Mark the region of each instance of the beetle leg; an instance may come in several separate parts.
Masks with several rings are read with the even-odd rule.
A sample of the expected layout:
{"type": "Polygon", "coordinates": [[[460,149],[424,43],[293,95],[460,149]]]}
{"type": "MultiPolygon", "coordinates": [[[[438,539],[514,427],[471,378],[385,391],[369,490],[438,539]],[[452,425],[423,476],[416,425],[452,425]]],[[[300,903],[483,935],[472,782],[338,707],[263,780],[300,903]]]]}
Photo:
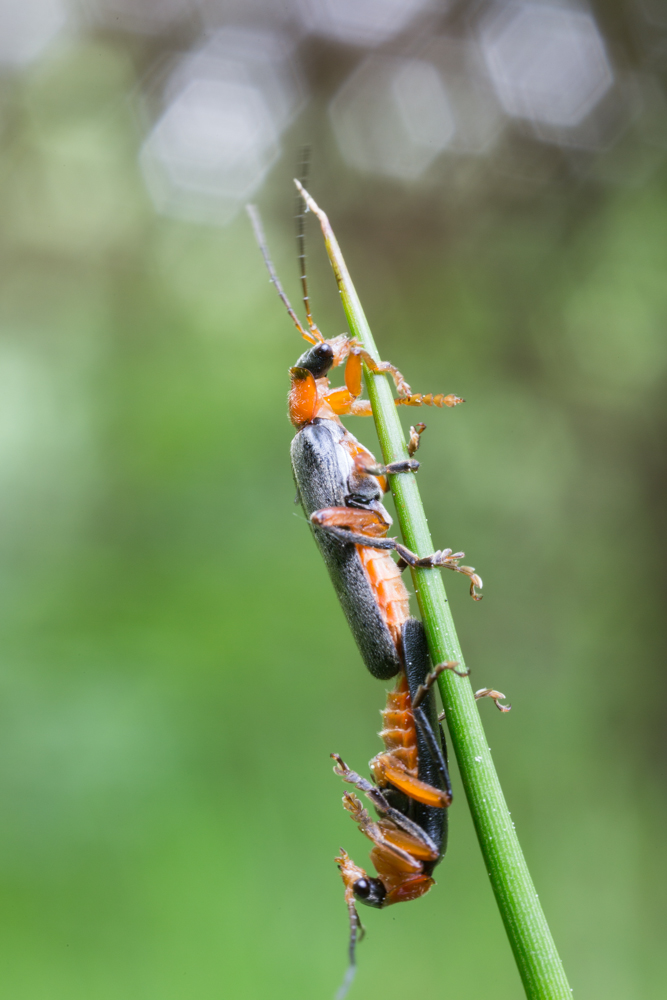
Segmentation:
{"type": "Polygon", "coordinates": [[[468,576],[471,582],[470,587],[470,593],[474,600],[481,600],[483,596],[477,593],[476,588],[481,589],[483,585],[481,578],[475,571],[474,567],[459,565],[459,561],[466,554],[462,552],[452,553],[452,549],[439,550],[429,556],[419,557],[399,543],[395,543],[395,550],[400,557],[398,564],[400,568],[405,568],[405,566],[430,568],[441,567],[450,569],[468,576]]]}
{"type": "MultiPolygon", "coordinates": [[[[482,580],[473,567],[459,565],[459,559],[465,556],[464,552],[452,553],[451,549],[439,550],[427,557],[418,557],[394,538],[378,537],[363,534],[359,531],[348,530],[343,524],[352,522],[356,519],[348,514],[352,511],[362,514],[373,514],[373,511],[362,511],[355,508],[330,508],[315,512],[311,515],[311,523],[328,531],[345,542],[372,548],[396,551],[399,556],[398,567],[403,570],[407,566],[433,568],[446,568],[468,576],[471,582],[470,593],[474,600],[478,601],[482,599],[476,588],[482,589],[482,580]],[[348,512],[347,517],[331,518],[327,515],[331,512],[348,512]],[[338,524],[331,523],[336,519],[338,524]]],[[[356,522],[364,530],[363,517],[356,522]]],[[[377,519],[369,519],[369,526],[377,523],[377,519]]],[[[376,529],[377,536],[382,533],[376,529]]]]}
{"type": "Polygon", "coordinates": [[[396,405],[419,406],[423,405],[441,407],[453,407],[466,401],[464,399],[453,394],[413,394],[408,393],[397,398],[394,401],[396,405]]]}
{"type": "Polygon", "coordinates": [[[346,374],[346,384],[353,386],[359,385],[359,394],[361,390],[361,364],[356,361],[357,357],[363,360],[370,372],[374,374],[386,374],[392,376],[399,398],[395,400],[396,404],[415,406],[425,405],[443,407],[453,407],[465,400],[453,394],[414,394],[399,370],[388,361],[378,362],[364,349],[353,340],[349,344],[349,355],[346,368],[352,365],[352,372],[349,383],[346,374]],[[359,365],[358,384],[357,380],[357,365],[359,365]]]}
{"type": "MultiPolygon", "coordinates": [[[[438,851],[436,845],[420,826],[391,806],[381,791],[367,780],[350,769],[338,754],[329,755],[337,762],[333,770],[335,774],[364,793],[374,806],[380,816],[388,820],[410,838],[428,847],[430,851],[435,852],[433,856],[438,857],[438,851]]],[[[345,807],[351,812],[346,799],[344,799],[345,807]]],[[[396,851],[401,855],[401,849],[397,847],[396,851]]]]}
{"type": "Polygon", "coordinates": [[[359,346],[352,344],[351,346],[350,355],[358,355],[373,374],[386,374],[391,375],[397,390],[401,396],[407,398],[411,396],[411,389],[398,369],[389,362],[376,362],[368,352],[359,346]]]}
{"type": "Polygon", "coordinates": [[[360,354],[355,350],[351,350],[347,358],[344,377],[346,386],[352,396],[357,397],[361,395],[362,389],[362,360],[360,354]]]}
{"type": "Polygon", "coordinates": [[[421,464],[415,460],[409,459],[407,460],[394,462],[387,465],[373,465],[364,467],[364,471],[373,476],[380,476],[412,472],[417,472],[421,464]]]}
{"type": "MultiPolygon", "coordinates": [[[[392,818],[397,815],[404,819],[402,815],[390,805],[380,790],[369,781],[350,769],[338,754],[332,753],[330,757],[336,761],[336,765],[333,770],[335,774],[364,793],[373,804],[381,816],[388,816],[392,818]]],[[[411,825],[415,826],[408,820],[411,825]]]]}
{"type": "MultiPolygon", "coordinates": [[[[311,524],[329,531],[335,534],[339,531],[344,531],[346,535],[355,534],[355,537],[366,539],[366,531],[370,537],[380,536],[386,533],[390,525],[382,512],[374,509],[346,507],[331,507],[315,511],[310,516],[311,524]],[[354,530],[347,532],[347,526],[354,530]]],[[[383,544],[382,548],[393,548],[383,544]]]]}
{"type": "Polygon", "coordinates": [[[438,850],[428,835],[417,826],[418,836],[413,835],[401,829],[392,821],[385,818],[376,823],[354,793],[344,793],[343,804],[360,829],[384,854],[392,857],[394,865],[405,873],[413,873],[422,871],[422,861],[434,861],[438,856],[438,850]]]}
{"type": "MultiPolygon", "coordinates": [[[[412,799],[425,805],[437,808],[444,808],[450,805],[452,799],[446,767],[443,758],[442,765],[447,778],[445,790],[440,789],[412,775],[399,758],[390,752],[378,754],[371,762],[371,769],[378,784],[384,784],[389,783],[412,799]]],[[[429,749],[433,756],[433,749],[429,744],[429,749]]],[[[415,720],[421,729],[423,725],[415,720]]]]}
{"type": "Polygon", "coordinates": [[[420,872],[422,868],[421,862],[413,856],[410,847],[415,842],[418,850],[424,845],[427,849],[427,857],[431,859],[430,845],[425,845],[422,838],[403,837],[403,842],[407,844],[408,850],[391,841],[391,834],[394,824],[389,821],[380,824],[373,820],[358,798],[354,793],[346,792],[343,797],[343,805],[359,828],[375,845],[394,855],[403,869],[412,872],[420,872]]]}
{"type": "Polygon", "coordinates": [[[410,433],[408,445],[408,453],[412,458],[420,446],[421,435],[427,427],[424,423],[418,423],[415,425],[410,427],[410,433]]]}
{"type": "Polygon", "coordinates": [[[334,413],[339,416],[351,414],[358,415],[365,415],[365,410],[367,401],[358,401],[356,396],[352,395],[346,387],[336,387],[324,393],[323,397],[330,406],[334,413]],[[356,406],[357,402],[362,402],[364,405],[360,407],[356,406]]]}
{"type": "Polygon", "coordinates": [[[372,417],[372,407],[369,399],[356,399],[351,403],[349,413],[352,415],[372,417]]]}
{"type": "Polygon", "coordinates": [[[504,713],[511,711],[511,704],[504,705],[500,704],[500,701],[506,699],[505,695],[498,691],[493,689],[484,688],[475,692],[475,701],[485,697],[491,698],[494,702],[499,710],[504,713]]]}
{"type": "Polygon", "coordinates": [[[436,665],[419,686],[412,701],[412,706],[413,710],[419,707],[423,699],[434,683],[439,675],[446,670],[450,670],[460,677],[467,677],[470,673],[469,669],[462,671],[455,670],[458,665],[458,661],[450,661],[436,665]]]}
{"type": "Polygon", "coordinates": [[[372,416],[372,408],[370,400],[358,398],[349,391],[346,387],[330,389],[323,395],[335,414],[339,416],[345,415],[366,416],[372,416]]]}
{"type": "MultiPolygon", "coordinates": [[[[395,550],[397,544],[396,539],[383,537],[376,537],[371,535],[367,535],[330,524],[321,524],[314,517],[322,512],[316,511],[311,516],[311,521],[318,527],[320,527],[341,540],[350,544],[358,545],[370,548],[385,550],[395,550]]],[[[352,508],[332,508],[324,510],[342,510],[348,511],[352,508]]]]}

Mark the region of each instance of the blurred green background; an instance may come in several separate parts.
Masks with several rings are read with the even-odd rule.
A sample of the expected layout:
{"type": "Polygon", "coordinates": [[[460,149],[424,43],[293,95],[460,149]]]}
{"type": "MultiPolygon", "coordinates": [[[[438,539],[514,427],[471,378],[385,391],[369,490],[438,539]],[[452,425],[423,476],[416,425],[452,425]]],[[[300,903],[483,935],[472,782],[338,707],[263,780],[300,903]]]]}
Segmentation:
{"type": "MultiPolygon", "coordinates": [[[[237,210],[220,227],[156,212],[138,164],[138,150],[158,114],[151,104],[156,68],[192,44],[203,27],[186,11],[136,32],[110,3],[98,5],[2,78],[0,184],[0,560],[1,600],[0,747],[3,994],[16,1000],[180,1000],[332,997],[344,971],[348,920],[333,857],[342,844],[363,865],[369,845],[348,820],[328,755],[335,750],[360,771],[375,752],[383,687],[364,670],[300,511],[294,508],[286,411],[287,370],[303,347],[268,281],[246,217],[237,210]]],[[[667,174],[663,146],[646,142],[629,126],[605,145],[579,152],[564,141],[542,142],[511,121],[486,157],[446,156],[417,178],[400,179],[348,166],[329,124],[326,107],[364,51],[325,37],[294,36],[305,98],[255,191],[276,263],[293,299],[298,299],[292,225],[294,163],[303,140],[313,143],[311,191],[330,215],[383,355],[400,367],[416,391],[458,392],[466,406],[427,414],[419,477],[435,543],[463,549],[485,579],[484,601],[475,606],[460,578],[445,578],[475,687],[498,687],[514,705],[509,717],[480,705],[510,809],[575,994],[596,1000],[664,997],[665,875],[664,482],[667,291],[667,174]]],[[[449,846],[434,892],[412,905],[363,914],[367,930],[353,997],[461,996],[513,1000],[522,994],[457,780],[449,846]]],[[[640,65],[660,83],[665,48],[644,48],[635,5],[608,5],[601,26],[618,75],[640,65]]],[[[318,230],[311,225],[309,263],[316,320],[330,337],[345,327],[318,230]]],[[[351,430],[374,448],[372,424],[350,418],[351,430]]],[[[238,7],[218,3],[219,24],[238,23],[238,7]]]]}

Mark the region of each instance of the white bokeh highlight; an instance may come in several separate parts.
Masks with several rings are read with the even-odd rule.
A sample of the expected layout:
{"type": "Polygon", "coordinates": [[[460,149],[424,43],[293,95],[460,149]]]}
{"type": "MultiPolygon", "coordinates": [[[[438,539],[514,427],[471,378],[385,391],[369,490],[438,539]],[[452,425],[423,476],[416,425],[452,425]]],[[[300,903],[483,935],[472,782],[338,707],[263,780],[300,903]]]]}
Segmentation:
{"type": "Polygon", "coordinates": [[[206,42],[199,50],[184,58],[171,74],[164,91],[166,109],[152,129],[141,150],[140,163],[152,200],[160,212],[194,221],[222,225],[231,220],[246,200],[258,189],[280,152],[279,136],[300,107],[303,98],[302,89],[278,35],[237,29],[225,29],[206,42]]]}
{"type": "Polygon", "coordinates": [[[61,32],[68,19],[67,10],[62,0],[0,0],[0,65],[11,68],[21,68],[33,62],[40,57],[61,32]]]}
{"type": "Polygon", "coordinates": [[[559,131],[557,142],[563,139],[562,130],[575,129],[596,107],[613,84],[614,77],[602,37],[592,16],[578,10],[532,2],[508,4],[491,11],[482,24],[480,40],[490,76],[501,104],[508,115],[559,131]]]}
{"type": "Polygon", "coordinates": [[[434,157],[447,147],[453,136],[455,128],[451,107],[441,79],[436,70],[430,63],[419,60],[407,60],[395,74],[392,81],[392,95],[404,127],[411,143],[420,149],[430,150],[434,157]]]}
{"type": "Polygon", "coordinates": [[[343,43],[371,47],[384,43],[406,28],[417,15],[425,11],[437,9],[441,14],[446,7],[443,3],[435,4],[434,0],[297,0],[296,11],[305,29],[309,31],[343,43]]]}
{"type": "Polygon", "coordinates": [[[342,154],[346,161],[360,170],[384,175],[407,181],[418,179],[452,140],[455,128],[451,107],[442,78],[433,65],[425,61],[387,56],[372,55],[365,60],[346,81],[330,105],[330,114],[335,135],[342,154]]]}
{"type": "Polygon", "coordinates": [[[445,86],[454,120],[455,128],[447,147],[448,152],[463,155],[481,156],[490,151],[504,128],[506,120],[490,80],[481,51],[475,43],[459,38],[441,36],[435,38],[420,55],[436,68],[445,86]]]}

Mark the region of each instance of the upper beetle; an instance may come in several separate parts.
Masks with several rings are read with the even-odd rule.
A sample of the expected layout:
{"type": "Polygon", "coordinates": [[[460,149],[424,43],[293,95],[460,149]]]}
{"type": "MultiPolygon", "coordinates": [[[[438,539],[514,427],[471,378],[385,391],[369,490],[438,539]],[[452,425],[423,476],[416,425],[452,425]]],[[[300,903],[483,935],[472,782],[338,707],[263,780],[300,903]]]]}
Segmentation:
{"type": "Polygon", "coordinates": [[[290,447],[297,497],[309,521],[347,619],[368,670],[382,680],[396,675],[403,667],[403,629],[410,619],[409,596],[400,576],[405,565],[448,568],[469,576],[471,593],[475,600],[483,583],[472,567],[458,565],[464,553],[446,549],[421,558],[387,535],[393,521],[381,501],[388,488],[387,475],[414,472],[420,464],[413,459],[424,424],[411,429],[408,461],[379,466],[372,454],[341,424],[341,415],[371,416],[371,402],[361,399],[363,363],[371,372],[391,375],[397,390],[396,405],[452,407],[464,401],[456,395],[413,394],[401,373],[390,362],[377,362],[356,340],[345,334],[326,340],[312,319],[304,268],[302,280],[308,328],[302,326],[281,285],[269,255],[258,212],[254,206],[247,207],[269,274],[297,329],[310,345],[290,370],[289,417],[297,432],[290,447]],[[344,387],[330,387],[329,374],[332,368],[345,364],[344,387]],[[391,556],[391,549],[400,555],[397,563],[391,556]]]}

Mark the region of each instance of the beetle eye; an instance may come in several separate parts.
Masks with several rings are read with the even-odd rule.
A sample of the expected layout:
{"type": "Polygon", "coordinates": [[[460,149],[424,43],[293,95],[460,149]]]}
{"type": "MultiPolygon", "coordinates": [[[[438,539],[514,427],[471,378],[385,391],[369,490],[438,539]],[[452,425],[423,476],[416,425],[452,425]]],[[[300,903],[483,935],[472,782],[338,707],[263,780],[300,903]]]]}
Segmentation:
{"type": "Polygon", "coordinates": [[[353,890],[356,896],[360,898],[367,898],[371,890],[370,879],[363,878],[358,880],[354,883],[353,890]]]}
{"type": "Polygon", "coordinates": [[[364,877],[357,880],[353,886],[353,892],[358,901],[374,908],[382,908],[384,904],[387,892],[386,888],[379,878],[370,878],[364,877]]]}

